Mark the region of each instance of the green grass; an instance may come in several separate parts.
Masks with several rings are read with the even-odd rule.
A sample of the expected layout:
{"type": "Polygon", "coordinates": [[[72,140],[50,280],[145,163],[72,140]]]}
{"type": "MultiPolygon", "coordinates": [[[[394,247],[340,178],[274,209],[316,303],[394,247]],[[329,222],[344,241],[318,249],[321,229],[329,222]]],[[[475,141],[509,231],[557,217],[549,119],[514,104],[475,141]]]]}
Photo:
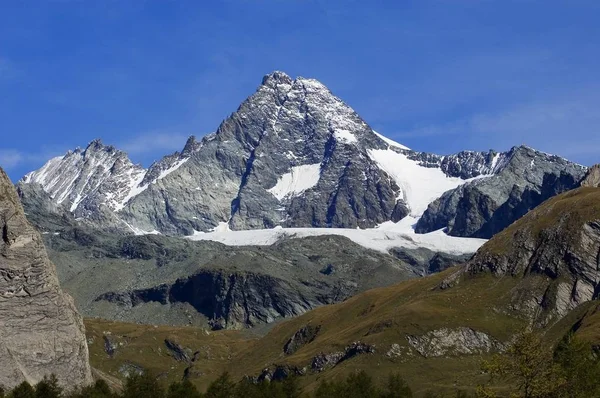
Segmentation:
{"type": "Polygon", "coordinates": [[[364,370],[383,383],[390,372],[400,372],[416,391],[435,389],[473,388],[486,379],[479,372],[482,356],[439,358],[424,358],[417,355],[405,358],[388,358],[384,355],[394,343],[407,347],[406,334],[419,335],[435,329],[467,326],[489,334],[502,341],[524,327],[524,321],[496,310],[502,307],[507,293],[516,282],[513,278],[500,279],[487,275],[464,281],[455,288],[444,290],[436,289],[440,282],[457,268],[453,268],[437,275],[368,291],[339,304],[324,306],[276,326],[262,339],[250,339],[242,332],[227,331],[209,332],[194,327],[157,327],[87,319],[86,323],[88,338],[93,337],[93,343],[90,347],[92,365],[111,376],[122,377],[118,371],[122,364],[127,362],[142,365],[168,383],[181,377],[187,365],[176,361],[168,354],[163,342],[165,338],[170,338],[195,351],[205,352],[208,347],[212,356],[203,355],[193,368],[203,374],[191,380],[202,389],[223,371],[229,371],[236,380],[246,375],[257,375],[265,368],[274,364],[287,364],[301,367],[309,366],[313,357],[321,352],[340,351],[348,344],[359,340],[376,346],[376,353],[357,356],[321,374],[311,374],[301,379],[301,383],[309,392],[325,377],[343,377],[354,370],[364,370]],[[296,331],[308,323],[322,326],[316,339],[288,357],[283,354],[283,346],[296,331]],[[104,352],[102,336],[107,330],[125,344],[112,359],[104,352]]]}
{"type": "MultiPolygon", "coordinates": [[[[299,380],[306,392],[315,389],[323,379],[344,378],[350,372],[364,370],[380,383],[384,383],[389,373],[396,372],[403,376],[419,397],[429,390],[453,391],[457,389],[472,391],[479,384],[489,382],[479,368],[486,356],[452,356],[426,359],[418,354],[390,359],[385,354],[394,343],[408,350],[407,335],[421,335],[435,329],[469,327],[505,342],[530,324],[521,312],[511,309],[516,300],[527,295],[528,291],[544,289],[552,282],[547,276],[534,274],[523,276],[493,276],[489,272],[462,277],[457,285],[445,290],[439,288],[440,283],[459,269],[452,268],[442,273],[364,292],[341,303],[320,307],[299,317],[278,323],[262,338],[249,338],[249,333],[226,331],[205,333],[202,329],[192,328],[159,327],[125,324],[87,319],[88,335],[95,337],[91,349],[93,366],[106,373],[119,377],[118,367],[126,361],[140,364],[170,381],[180,378],[186,366],[173,360],[167,353],[162,340],[170,337],[195,351],[205,352],[208,346],[213,354],[201,356],[193,368],[200,373],[191,380],[203,389],[223,371],[229,371],[235,380],[247,375],[256,375],[271,365],[290,365],[309,368],[313,357],[318,354],[339,351],[352,342],[361,341],[375,346],[376,353],[359,355],[322,373],[309,373],[299,380]],[[288,356],[283,353],[283,346],[295,332],[307,324],[320,325],[320,331],[315,340],[288,356]],[[102,333],[108,329],[128,343],[113,358],[109,358],[102,349],[102,333]]],[[[513,249],[513,235],[520,233],[543,234],[561,227],[561,233],[574,243],[584,223],[600,219],[600,188],[581,188],[549,200],[488,242],[482,249],[483,253],[504,254],[513,249]]],[[[581,337],[595,344],[600,343],[600,312],[596,301],[578,307],[561,320],[541,331],[550,348],[577,325],[581,337]]]]}
{"type": "Polygon", "coordinates": [[[140,366],[158,377],[165,385],[181,379],[188,364],[184,362],[178,362],[171,356],[165,345],[164,340],[169,339],[175,341],[182,346],[190,349],[194,352],[199,351],[199,359],[194,365],[194,370],[203,376],[193,378],[194,384],[203,389],[207,387],[209,383],[218,377],[226,366],[241,349],[252,343],[252,339],[247,339],[241,332],[231,331],[209,332],[205,329],[193,327],[177,327],[144,325],[116,322],[98,319],[85,319],[85,324],[92,367],[110,376],[123,380],[124,378],[119,369],[123,364],[132,364],[140,366]],[[115,354],[111,357],[105,352],[103,338],[105,334],[119,344],[115,354]]]}

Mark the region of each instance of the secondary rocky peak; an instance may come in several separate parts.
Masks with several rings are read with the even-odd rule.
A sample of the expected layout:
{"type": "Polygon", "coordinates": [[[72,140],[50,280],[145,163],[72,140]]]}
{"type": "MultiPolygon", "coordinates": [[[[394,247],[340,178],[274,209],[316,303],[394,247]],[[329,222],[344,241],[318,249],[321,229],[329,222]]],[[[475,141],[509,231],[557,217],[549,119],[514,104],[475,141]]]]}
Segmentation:
{"type": "Polygon", "coordinates": [[[181,153],[182,157],[189,157],[201,147],[201,142],[197,141],[196,137],[192,134],[187,140],[185,145],[181,153]]]}
{"type": "Polygon", "coordinates": [[[581,182],[581,186],[590,187],[600,187],[600,164],[595,165],[589,169],[585,177],[581,182]]]}
{"type": "Polygon", "coordinates": [[[83,152],[83,157],[95,156],[95,154],[105,152],[111,154],[118,154],[126,157],[127,155],[123,152],[111,145],[105,145],[99,138],[91,141],[83,152]]]}
{"type": "Polygon", "coordinates": [[[498,276],[510,275],[519,278],[523,278],[520,288],[514,289],[513,302],[514,308],[527,314],[543,325],[561,318],[570,310],[585,302],[598,298],[600,274],[598,267],[598,260],[600,252],[600,189],[584,187],[564,193],[544,202],[483,245],[467,266],[467,272],[474,274],[490,272],[498,276]]]}
{"type": "Polygon", "coordinates": [[[0,241],[0,385],[11,388],[23,381],[37,383],[45,376],[55,373],[61,385],[71,388],[91,383],[92,379],[88,358],[88,352],[82,319],[77,313],[72,299],[60,289],[54,265],[49,261],[40,235],[27,221],[16,192],[7,175],[0,168],[0,230],[2,234],[0,241]]]}

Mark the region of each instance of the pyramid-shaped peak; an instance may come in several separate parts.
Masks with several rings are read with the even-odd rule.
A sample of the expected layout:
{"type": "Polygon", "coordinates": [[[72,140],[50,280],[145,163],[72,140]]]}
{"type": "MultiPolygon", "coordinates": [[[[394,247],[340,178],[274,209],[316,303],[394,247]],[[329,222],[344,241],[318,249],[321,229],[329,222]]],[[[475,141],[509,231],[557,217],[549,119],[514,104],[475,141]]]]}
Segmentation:
{"type": "Polygon", "coordinates": [[[103,144],[102,140],[98,138],[91,141],[86,148],[84,152],[87,153],[99,152],[103,151],[110,152],[119,152],[115,147],[111,145],[107,145],[103,144]]]}
{"type": "Polygon", "coordinates": [[[292,84],[293,80],[290,76],[285,73],[281,71],[275,71],[271,73],[264,76],[262,81],[262,85],[271,86],[276,86],[282,84],[292,84]]]}

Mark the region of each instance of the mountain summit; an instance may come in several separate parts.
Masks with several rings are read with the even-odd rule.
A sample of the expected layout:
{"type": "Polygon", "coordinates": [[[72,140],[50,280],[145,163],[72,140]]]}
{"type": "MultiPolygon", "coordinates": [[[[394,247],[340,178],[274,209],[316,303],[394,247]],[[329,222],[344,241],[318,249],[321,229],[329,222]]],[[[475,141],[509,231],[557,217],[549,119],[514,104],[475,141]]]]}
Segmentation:
{"type": "MultiPolygon", "coordinates": [[[[65,156],[52,159],[39,170],[24,176],[20,185],[40,184],[56,204],[62,205],[80,219],[141,233],[154,232],[189,235],[199,231],[285,227],[322,227],[369,228],[387,221],[396,222],[408,216],[417,221],[425,211],[428,217],[418,225],[421,232],[447,227],[457,235],[478,234],[482,226],[458,229],[454,225],[464,210],[459,203],[465,192],[476,192],[478,200],[484,200],[487,211],[478,218],[478,224],[485,224],[508,199],[522,201],[509,195],[513,185],[541,192],[545,184],[558,179],[561,173],[570,176],[562,179],[562,186],[549,190],[555,192],[570,188],[569,181],[579,181],[586,170],[567,161],[535,151],[516,148],[507,153],[466,151],[448,157],[414,151],[375,132],[357,113],[317,80],[299,77],[294,79],[282,72],[276,71],[264,77],[256,92],[244,101],[234,113],[224,120],[215,132],[196,141],[192,136],[183,150],[167,156],[146,170],[132,163],[123,152],[94,140],[84,151],[69,152],[65,156]],[[494,194],[482,181],[502,174],[507,187],[501,195],[494,194]],[[523,164],[525,157],[531,164],[523,164]]],[[[518,208],[529,208],[544,198],[543,192],[518,208]]]]}

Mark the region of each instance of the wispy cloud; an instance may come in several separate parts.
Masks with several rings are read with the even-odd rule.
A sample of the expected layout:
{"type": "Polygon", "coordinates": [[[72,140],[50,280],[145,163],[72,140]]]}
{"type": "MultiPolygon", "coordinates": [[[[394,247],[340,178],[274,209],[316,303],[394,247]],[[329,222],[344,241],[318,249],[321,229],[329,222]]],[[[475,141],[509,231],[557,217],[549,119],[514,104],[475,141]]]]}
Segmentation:
{"type": "Polygon", "coordinates": [[[156,153],[162,155],[166,155],[177,150],[181,150],[190,134],[161,132],[152,132],[139,135],[118,144],[117,143],[117,148],[121,149],[131,155],[144,155],[156,153]]]}
{"type": "Polygon", "coordinates": [[[59,155],[60,150],[44,150],[37,152],[26,152],[11,148],[0,148],[0,167],[6,170],[10,170],[20,168],[30,168],[39,167],[51,158],[59,155]]]}
{"type": "Polygon", "coordinates": [[[0,149],[0,167],[8,170],[13,168],[17,166],[23,162],[25,158],[24,154],[16,150],[12,149],[0,149]]]}
{"type": "Polygon", "coordinates": [[[493,148],[502,150],[514,145],[525,144],[546,151],[575,159],[590,159],[590,161],[600,161],[600,114],[596,111],[600,105],[600,96],[593,86],[587,89],[572,92],[562,97],[522,104],[516,104],[503,111],[478,113],[465,118],[444,123],[430,125],[391,134],[394,138],[409,142],[413,138],[458,136],[463,149],[482,149],[493,148]]]}

